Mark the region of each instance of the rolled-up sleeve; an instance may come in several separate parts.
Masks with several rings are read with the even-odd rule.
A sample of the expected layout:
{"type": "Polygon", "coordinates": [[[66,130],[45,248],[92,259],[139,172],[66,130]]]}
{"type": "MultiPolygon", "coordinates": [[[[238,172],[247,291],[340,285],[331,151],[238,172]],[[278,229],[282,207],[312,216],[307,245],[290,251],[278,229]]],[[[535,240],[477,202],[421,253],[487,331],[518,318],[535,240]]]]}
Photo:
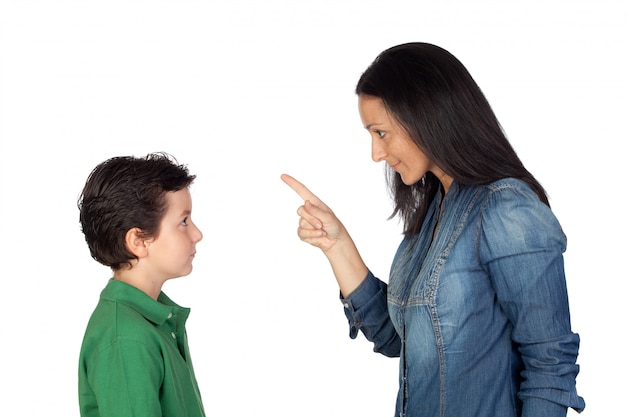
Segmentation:
{"type": "Polygon", "coordinates": [[[480,256],[491,277],[498,303],[513,325],[512,337],[518,348],[524,364],[521,387],[519,395],[523,403],[523,417],[566,416],[567,406],[581,412],[585,405],[583,399],[577,395],[575,381],[579,368],[576,363],[579,345],[579,336],[571,331],[568,299],[562,255],[566,248],[566,239],[556,218],[548,206],[539,201],[533,193],[524,188],[506,187],[492,194],[482,213],[480,244],[480,256]]]}
{"type": "Polygon", "coordinates": [[[401,340],[394,327],[389,315],[387,303],[387,284],[375,277],[370,271],[362,283],[346,298],[340,297],[350,327],[349,334],[352,339],[356,338],[360,329],[366,338],[374,344],[374,351],[390,357],[398,357],[401,349],[401,340]]]}

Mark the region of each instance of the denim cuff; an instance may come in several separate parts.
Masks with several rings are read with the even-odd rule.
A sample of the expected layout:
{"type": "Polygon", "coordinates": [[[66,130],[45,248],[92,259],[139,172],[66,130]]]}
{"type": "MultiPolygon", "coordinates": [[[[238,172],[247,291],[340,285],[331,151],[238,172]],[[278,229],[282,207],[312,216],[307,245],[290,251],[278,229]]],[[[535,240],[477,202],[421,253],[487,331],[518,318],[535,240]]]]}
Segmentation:
{"type": "Polygon", "coordinates": [[[529,397],[524,399],[523,404],[522,417],[566,417],[567,411],[567,407],[538,397],[529,397]]]}
{"type": "Polygon", "coordinates": [[[359,309],[380,291],[380,288],[377,280],[369,270],[367,275],[357,288],[347,297],[345,298],[340,294],[340,299],[344,306],[344,308],[354,312],[359,309]]]}
{"type": "Polygon", "coordinates": [[[349,323],[349,335],[351,339],[355,339],[362,324],[363,312],[359,313],[360,309],[368,304],[381,291],[379,280],[375,278],[369,270],[367,275],[357,288],[351,292],[350,296],[343,298],[340,292],[340,299],[343,305],[345,314],[349,323]]]}

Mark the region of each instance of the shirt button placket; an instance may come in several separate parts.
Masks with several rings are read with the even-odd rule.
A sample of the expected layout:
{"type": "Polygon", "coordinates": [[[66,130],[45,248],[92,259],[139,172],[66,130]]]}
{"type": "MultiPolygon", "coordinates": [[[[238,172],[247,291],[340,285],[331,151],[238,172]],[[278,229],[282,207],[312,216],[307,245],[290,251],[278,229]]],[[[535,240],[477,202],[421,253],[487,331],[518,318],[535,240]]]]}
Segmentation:
{"type": "MultiPolygon", "coordinates": [[[[167,317],[168,320],[172,318],[173,317],[173,313],[171,312],[170,311],[167,317]]],[[[173,339],[176,339],[176,335],[175,332],[172,331],[170,334],[173,339]]]]}

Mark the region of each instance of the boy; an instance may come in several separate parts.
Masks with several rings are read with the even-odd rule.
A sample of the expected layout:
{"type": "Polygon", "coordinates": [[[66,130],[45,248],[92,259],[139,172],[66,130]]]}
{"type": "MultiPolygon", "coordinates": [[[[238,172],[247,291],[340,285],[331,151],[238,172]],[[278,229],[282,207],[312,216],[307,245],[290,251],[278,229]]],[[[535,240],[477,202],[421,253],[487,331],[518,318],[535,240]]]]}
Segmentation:
{"type": "Polygon", "coordinates": [[[112,269],[113,275],[104,289],[87,326],[80,354],[79,369],[79,404],[81,417],[138,416],[158,416],[193,417],[205,415],[187,344],[185,325],[190,310],[177,305],[160,290],[164,281],[190,274],[196,245],[203,235],[191,220],[191,199],[189,188],[196,176],[189,174],[187,168],[166,154],[149,154],[144,158],[128,157],[114,157],[98,165],[89,176],[78,202],[81,227],[93,258],[112,269]]]}

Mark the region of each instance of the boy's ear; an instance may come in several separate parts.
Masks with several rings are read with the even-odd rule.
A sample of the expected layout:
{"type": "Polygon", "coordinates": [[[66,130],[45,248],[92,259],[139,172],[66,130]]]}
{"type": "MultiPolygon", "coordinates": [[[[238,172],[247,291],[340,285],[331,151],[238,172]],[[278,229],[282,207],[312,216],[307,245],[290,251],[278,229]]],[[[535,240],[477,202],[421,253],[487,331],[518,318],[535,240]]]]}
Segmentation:
{"type": "Polygon", "coordinates": [[[142,230],[136,227],[127,231],[125,237],[125,241],[127,249],[136,256],[140,258],[147,256],[148,252],[149,240],[145,239],[143,236],[142,230]]]}

